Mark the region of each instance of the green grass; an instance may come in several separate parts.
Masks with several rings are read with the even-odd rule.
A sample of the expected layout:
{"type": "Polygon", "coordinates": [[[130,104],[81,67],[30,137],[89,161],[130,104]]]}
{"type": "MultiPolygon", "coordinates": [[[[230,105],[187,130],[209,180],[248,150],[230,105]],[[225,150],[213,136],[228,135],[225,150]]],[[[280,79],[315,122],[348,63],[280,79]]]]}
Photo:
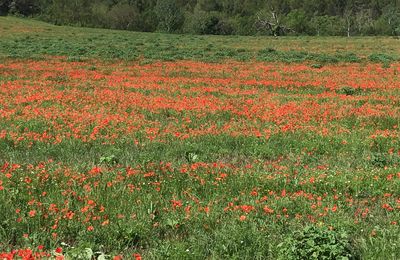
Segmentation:
{"type": "Polygon", "coordinates": [[[158,34],[55,26],[33,20],[0,16],[0,253],[22,248],[37,248],[40,244],[54,257],[54,248],[61,247],[67,259],[93,259],[103,255],[108,259],[120,254],[130,260],[135,252],[147,259],[306,259],[326,255],[328,260],[347,255],[349,259],[396,259],[400,254],[400,139],[395,136],[400,126],[398,88],[381,87],[385,80],[397,84],[400,52],[398,40],[386,37],[347,38],[331,37],[291,37],[275,39],[271,37],[201,36],[158,34]],[[374,87],[365,89],[343,85],[341,75],[354,72],[341,70],[341,66],[358,70],[371,69],[371,76],[382,75],[382,82],[365,81],[374,87]],[[242,79],[271,80],[276,76],[281,80],[319,80],[321,85],[292,86],[250,85],[240,83],[242,79]],[[187,60],[221,63],[211,69],[198,62],[192,69],[190,62],[171,70],[175,64],[158,61],[187,60]],[[213,111],[204,106],[191,107],[187,100],[198,102],[212,100],[223,105],[213,111]],[[299,106],[327,105],[319,110],[329,112],[325,124],[311,107],[301,111],[299,106]],[[104,119],[110,119],[94,138],[83,139],[104,123],[104,119]],[[269,137],[253,135],[250,130],[270,130],[269,137]],[[294,130],[281,130],[287,122],[302,127],[294,130]],[[154,107],[140,106],[141,98],[154,102],[154,107]],[[177,137],[174,129],[182,134],[191,133],[186,139],[177,137]],[[329,81],[339,84],[335,90],[328,87],[329,81]],[[149,137],[152,127],[157,129],[153,140],[149,137]],[[182,102],[182,109],[173,106],[173,101],[182,102]],[[213,83],[214,78],[232,83],[213,83]],[[269,113],[281,116],[267,120],[269,113]],[[284,106],[297,108],[286,113],[284,106]],[[239,61],[244,67],[236,66],[231,60],[239,61]],[[253,91],[243,97],[240,91],[253,91]],[[249,109],[250,113],[244,113],[238,108],[249,109]],[[123,87],[123,82],[137,85],[123,87]],[[94,80],[95,73],[103,78],[94,80]],[[256,67],[266,63],[269,67],[256,67]],[[117,139],[109,138],[116,133],[117,139]],[[193,83],[183,82],[198,79],[193,83]]]}
{"type": "Polygon", "coordinates": [[[216,62],[226,59],[232,59],[240,61],[254,60],[295,62],[310,61],[316,61],[325,63],[340,62],[359,62],[369,60],[375,62],[391,62],[399,59],[400,53],[397,39],[386,37],[355,37],[351,38],[335,37],[292,37],[278,38],[259,36],[255,37],[233,36],[203,36],[129,32],[123,31],[56,26],[32,20],[26,20],[10,17],[0,17],[0,32],[2,36],[0,40],[0,55],[4,57],[21,58],[45,58],[46,55],[65,56],[71,61],[93,58],[99,59],[143,60],[147,61],[156,60],[195,60],[216,62]]]}

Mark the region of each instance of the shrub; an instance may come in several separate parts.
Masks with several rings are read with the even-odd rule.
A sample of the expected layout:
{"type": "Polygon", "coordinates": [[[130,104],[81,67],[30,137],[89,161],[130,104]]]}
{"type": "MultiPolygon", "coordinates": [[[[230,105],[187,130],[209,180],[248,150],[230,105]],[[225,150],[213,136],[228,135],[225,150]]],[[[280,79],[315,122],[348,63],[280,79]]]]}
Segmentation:
{"type": "Polygon", "coordinates": [[[231,20],[228,19],[218,12],[205,12],[201,10],[195,10],[195,14],[188,14],[185,26],[184,31],[189,33],[207,35],[226,35],[233,34],[235,30],[234,25],[231,20]]]}
{"type": "Polygon", "coordinates": [[[312,63],[311,68],[319,69],[323,67],[323,65],[321,64],[315,63],[317,64],[313,64],[312,63]]]}
{"type": "Polygon", "coordinates": [[[354,88],[349,86],[345,86],[340,89],[336,91],[336,93],[345,95],[350,96],[351,96],[355,95],[360,94],[361,90],[360,88],[354,88]]]}
{"type": "Polygon", "coordinates": [[[368,57],[371,62],[374,62],[389,63],[397,60],[393,57],[386,54],[378,53],[380,54],[374,53],[368,57]]]}
{"type": "Polygon", "coordinates": [[[282,243],[277,246],[280,248],[279,253],[279,259],[359,259],[359,258],[352,247],[347,233],[343,231],[330,230],[326,227],[306,226],[302,231],[298,231],[288,238],[282,243]]]}
{"type": "Polygon", "coordinates": [[[114,6],[113,6],[109,12],[107,13],[107,17],[109,25],[111,25],[111,28],[115,29],[119,29],[132,30],[137,29],[136,24],[140,17],[138,11],[133,7],[127,4],[118,4],[114,6]]]}

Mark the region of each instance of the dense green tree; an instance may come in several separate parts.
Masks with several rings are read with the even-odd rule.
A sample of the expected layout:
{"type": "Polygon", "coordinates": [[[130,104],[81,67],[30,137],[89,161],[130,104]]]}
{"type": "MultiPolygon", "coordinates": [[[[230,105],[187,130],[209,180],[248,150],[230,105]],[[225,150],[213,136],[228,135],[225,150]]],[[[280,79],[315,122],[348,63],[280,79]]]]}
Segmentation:
{"type": "Polygon", "coordinates": [[[158,26],[162,31],[171,33],[176,31],[180,29],[182,26],[184,22],[184,16],[182,11],[175,0],[158,0],[155,8],[158,21],[158,26]]]}
{"type": "Polygon", "coordinates": [[[5,15],[9,12],[9,8],[10,2],[9,0],[0,0],[0,15],[5,15]]]}
{"type": "Polygon", "coordinates": [[[281,35],[295,31],[296,34],[333,35],[369,35],[373,34],[392,35],[399,35],[400,0],[0,0],[0,16],[5,14],[28,16],[36,16],[44,20],[58,24],[63,24],[132,30],[145,31],[183,32],[199,34],[242,34],[246,35],[257,34],[281,35]]]}
{"type": "Polygon", "coordinates": [[[107,18],[110,26],[114,29],[137,30],[139,26],[137,26],[140,22],[140,15],[138,11],[135,7],[135,6],[127,4],[128,3],[119,3],[115,5],[108,11],[107,16],[107,18]]]}
{"type": "Polygon", "coordinates": [[[327,35],[335,36],[342,35],[343,21],[339,18],[341,17],[335,16],[324,15],[322,16],[314,16],[311,20],[309,24],[310,24],[310,30],[311,28],[310,34],[311,34],[319,36],[329,36],[327,35]]]}
{"type": "Polygon", "coordinates": [[[32,0],[0,0],[0,14],[4,14],[8,13],[16,15],[30,16],[36,14],[40,9],[40,5],[39,7],[38,1],[32,0]]]}
{"type": "Polygon", "coordinates": [[[223,8],[222,1],[214,0],[198,0],[198,3],[197,3],[201,9],[202,10],[207,12],[216,11],[222,11],[222,6],[223,8]]]}
{"type": "Polygon", "coordinates": [[[308,18],[304,10],[302,9],[295,9],[290,12],[285,18],[286,23],[294,32],[299,34],[308,32],[308,27],[309,23],[308,18]]]}
{"type": "Polygon", "coordinates": [[[400,1],[396,3],[398,4],[392,4],[385,6],[382,11],[383,13],[381,19],[386,23],[388,30],[387,32],[391,34],[392,35],[400,35],[400,1]]]}

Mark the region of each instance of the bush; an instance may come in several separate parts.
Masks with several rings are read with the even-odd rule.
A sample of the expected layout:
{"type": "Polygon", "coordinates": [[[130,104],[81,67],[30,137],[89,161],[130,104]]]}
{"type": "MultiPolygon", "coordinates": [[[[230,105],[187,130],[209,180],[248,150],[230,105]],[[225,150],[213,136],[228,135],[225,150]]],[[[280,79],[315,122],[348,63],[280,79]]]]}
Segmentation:
{"type": "Polygon", "coordinates": [[[187,18],[187,22],[185,25],[185,32],[196,34],[217,35],[231,35],[234,31],[234,25],[227,19],[223,17],[220,13],[216,12],[206,12],[199,10],[195,10],[195,15],[188,14],[187,18]]]}
{"type": "Polygon", "coordinates": [[[161,31],[170,33],[178,31],[182,26],[184,23],[184,15],[182,11],[176,3],[175,1],[171,0],[158,0],[155,9],[155,13],[157,17],[158,21],[158,26],[161,31]]]}
{"type": "Polygon", "coordinates": [[[284,242],[278,245],[279,249],[279,259],[359,259],[359,258],[352,246],[348,237],[348,234],[343,231],[339,232],[334,230],[330,230],[325,227],[307,226],[301,231],[295,232],[292,236],[288,237],[284,242]]]}
{"type": "Polygon", "coordinates": [[[295,34],[303,34],[307,31],[308,19],[306,14],[304,10],[302,9],[295,9],[290,12],[285,18],[285,20],[287,24],[290,28],[294,30],[295,34]]]}
{"type": "Polygon", "coordinates": [[[138,11],[133,7],[127,4],[118,4],[114,6],[113,6],[107,15],[108,20],[111,27],[111,28],[116,29],[130,30],[134,30],[137,28],[136,25],[138,22],[140,17],[138,11]]]}
{"type": "Polygon", "coordinates": [[[389,63],[397,60],[396,59],[396,58],[392,56],[390,56],[386,54],[378,53],[380,54],[374,53],[368,57],[369,61],[374,62],[389,63]]]}
{"type": "Polygon", "coordinates": [[[336,91],[337,94],[341,94],[349,96],[352,96],[360,94],[362,90],[359,88],[354,88],[349,86],[345,86],[341,88],[336,91]]]}
{"type": "Polygon", "coordinates": [[[336,16],[331,16],[326,15],[322,16],[313,16],[309,23],[309,27],[313,33],[310,33],[320,36],[325,36],[329,35],[334,36],[341,35],[342,33],[343,22],[341,21],[340,17],[336,16]]]}
{"type": "Polygon", "coordinates": [[[254,16],[245,17],[237,16],[238,17],[231,18],[230,21],[234,29],[234,34],[239,35],[254,35],[258,33],[254,24],[256,19],[254,16]]]}

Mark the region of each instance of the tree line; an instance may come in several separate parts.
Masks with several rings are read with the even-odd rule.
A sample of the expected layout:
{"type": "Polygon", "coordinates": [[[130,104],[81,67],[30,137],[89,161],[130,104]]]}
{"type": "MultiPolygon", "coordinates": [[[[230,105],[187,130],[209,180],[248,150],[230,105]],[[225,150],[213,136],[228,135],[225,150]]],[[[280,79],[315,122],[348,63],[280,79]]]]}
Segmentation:
{"type": "Polygon", "coordinates": [[[0,0],[0,15],[11,15],[35,17],[59,25],[69,25],[106,28],[138,31],[199,34],[237,35],[307,35],[335,36],[378,35],[400,35],[400,0],[0,0]]]}

